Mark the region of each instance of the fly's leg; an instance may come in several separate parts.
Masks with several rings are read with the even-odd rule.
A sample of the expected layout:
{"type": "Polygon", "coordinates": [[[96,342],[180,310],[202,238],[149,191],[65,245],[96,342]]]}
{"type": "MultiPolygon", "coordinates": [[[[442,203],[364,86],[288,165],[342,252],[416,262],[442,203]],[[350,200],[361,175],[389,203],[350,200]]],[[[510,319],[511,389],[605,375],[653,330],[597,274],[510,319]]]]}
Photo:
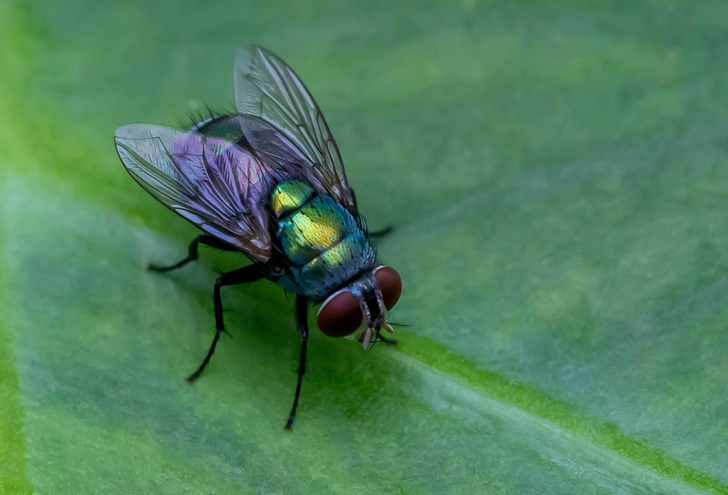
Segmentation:
{"type": "MultiPolygon", "coordinates": [[[[384,228],[373,232],[368,232],[369,237],[376,238],[380,238],[385,236],[393,231],[394,229],[392,225],[389,225],[384,228]]],[[[353,189],[349,188],[354,205],[354,208],[358,211],[357,201],[355,193],[353,189]]]]}
{"type": "Polygon", "coordinates": [[[396,346],[398,345],[398,341],[396,339],[392,339],[385,337],[380,334],[378,337],[378,340],[388,345],[396,346]]]}
{"type": "Polygon", "coordinates": [[[198,258],[198,248],[199,244],[204,244],[218,249],[231,251],[235,249],[211,236],[205,235],[200,235],[193,240],[189,246],[188,251],[188,256],[177,263],[169,266],[161,266],[149,263],[148,270],[158,272],[167,272],[181,267],[198,258]]]}
{"type": "Polygon", "coordinates": [[[308,298],[298,294],[296,302],[297,329],[301,339],[297,384],[294,397],[293,405],[284,429],[290,430],[294,421],[302,384],[303,377],[306,372],[306,361],[308,330],[308,322],[307,318],[308,310],[308,298]]]}
{"type": "Polygon", "coordinates": [[[220,289],[224,286],[235,285],[256,281],[262,279],[263,275],[262,271],[258,265],[251,265],[222,274],[215,282],[213,297],[216,326],[216,331],[210,348],[204,360],[197,370],[186,379],[190,383],[197,379],[209,362],[218,342],[221,334],[225,331],[223,319],[223,312],[220,289]]]}
{"type": "Polygon", "coordinates": [[[368,232],[369,237],[374,238],[381,238],[387,235],[392,232],[395,228],[391,225],[389,225],[384,228],[376,231],[370,232],[368,232]]]}

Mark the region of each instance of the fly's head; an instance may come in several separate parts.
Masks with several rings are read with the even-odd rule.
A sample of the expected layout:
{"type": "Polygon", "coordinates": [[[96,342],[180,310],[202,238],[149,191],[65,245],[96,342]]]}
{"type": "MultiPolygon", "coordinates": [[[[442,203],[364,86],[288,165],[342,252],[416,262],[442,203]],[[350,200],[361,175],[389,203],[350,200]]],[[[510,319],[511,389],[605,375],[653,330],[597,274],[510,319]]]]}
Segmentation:
{"type": "Polygon", "coordinates": [[[331,294],[323,303],[318,313],[317,323],[323,333],[332,337],[344,337],[359,331],[358,340],[362,342],[364,349],[368,349],[371,343],[376,341],[382,328],[393,334],[392,326],[387,322],[387,311],[392,309],[400,297],[402,287],[400,275],[392,267],[380,266],[365,272],[346,287],[331,294]]]}

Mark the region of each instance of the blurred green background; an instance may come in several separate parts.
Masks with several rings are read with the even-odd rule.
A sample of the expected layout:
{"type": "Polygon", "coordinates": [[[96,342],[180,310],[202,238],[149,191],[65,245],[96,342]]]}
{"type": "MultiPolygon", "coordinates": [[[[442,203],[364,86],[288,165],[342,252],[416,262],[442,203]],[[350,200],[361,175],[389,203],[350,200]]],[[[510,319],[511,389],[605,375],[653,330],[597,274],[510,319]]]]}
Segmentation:
{"type": "Polygon", "coordinates": [[[728,3],[717,1],[325,2],[19,2],[4,0],[0,13],[0,493],[728,493],[728,167],[728,3]],[[197,231],[144,193],[125,173],[113,149],[113,130],[131,122],[185,124],[189,112],[232,109],[232,63],[237,47],[259,43],[291,63],[317,99],[338,142],[363,213],[373,228],[392,223],[397,231],[379,243],[381,259],[401,272],[406,289],[391,319],[412,325],[399,332],[400,347],[363,352],[359,345],[314,334],[295,432],[282,431],[293,394],[298,347],[291,299],[269,281],[223,291],[231,338],[224,338],[207,372],[193,387],[182,379],[199,365],[213,335],[212,288],[216,268],[237,268],[243,259],[203,248],[201,262],[165,277],[145,272],[146,263],[178,260],[197,231]]]}

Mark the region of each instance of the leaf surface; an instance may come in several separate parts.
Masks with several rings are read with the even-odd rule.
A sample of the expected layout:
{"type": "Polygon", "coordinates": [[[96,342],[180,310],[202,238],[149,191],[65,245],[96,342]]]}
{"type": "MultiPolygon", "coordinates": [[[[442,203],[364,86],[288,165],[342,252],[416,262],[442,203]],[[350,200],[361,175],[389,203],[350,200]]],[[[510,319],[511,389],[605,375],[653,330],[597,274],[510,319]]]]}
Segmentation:
{"type": "Polygon", "coordinates": [[[728,10],[722,3],[654,2],[397,2],[309,2],[292,7],[270,4],[152,2],[137,6],[81,0],[62,4],[8,2],[0,6],[0,32],[4,33],[0,77],[0,471],[0,493],[728,493],[728,363],[724,351],[728,346],[728,169],[726,165],[728,62],[724,55],[728,10]],[[317,99],[341,148],[349,179],[370,226],[395,225],[395,231],[378,244],[382,261],[400,270],[406,287],[391,319],[411,325],[399,331],[400,346],[363,352],[360,346],[314,334],[309,349],[309,367],[294,433],[282,431],[293,393],[298,350],[292,302],[271,282],[224,289],[226,321],[233,338],[224,337],[205,375],[192,387],[183,380],[202,360],[213,335],[212,287],[215,268],[236,269],[243,259],[204,248],[199,262],[166,277],[146,272],[147,262],[172,262],[183,256],[195,230],[149,197],[127,177],[113,150],[113,129],[133,121],[172,125],[191,113],[232,107],[232,62],[236,47],[255,42],[272,49],[294,67],[317,99]]]}

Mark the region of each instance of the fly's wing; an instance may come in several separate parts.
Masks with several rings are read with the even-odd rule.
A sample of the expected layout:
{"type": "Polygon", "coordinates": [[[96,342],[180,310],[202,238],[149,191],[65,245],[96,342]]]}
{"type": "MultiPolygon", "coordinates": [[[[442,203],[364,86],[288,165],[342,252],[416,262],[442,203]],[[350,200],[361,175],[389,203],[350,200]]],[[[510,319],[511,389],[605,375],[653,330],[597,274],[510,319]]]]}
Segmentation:
{"type": "Polygon", "coordinates": [[[321,111],[305,86],[291,68],[277,56],[259,46],[251,46],[239,51],[236,58],[234,75],[236,102],[238,113],[258,119],[244,119],[246,137],[255,151],[275,162],[282,155],[299,157],[298,166],[303,165],[308,179],[318,191],[332,196],[336,201],[350,209],[354,209],[354,200],[348,185],[341,157],[321,111]],[[284,145],[288,151],[281,151],[284,145]]]}
{"type": "Polygon", "coordinates": [[[135,181],[157,200],[207,233],[241,250],[254,261],[265,262],[270,258],[271,242],[263,199],[271,182],[271,172],[252,155],[234,144],[224,140],[156,125],[132,124],[117,129],[115,136],[116,149],[125,168],[135,181]]]}

